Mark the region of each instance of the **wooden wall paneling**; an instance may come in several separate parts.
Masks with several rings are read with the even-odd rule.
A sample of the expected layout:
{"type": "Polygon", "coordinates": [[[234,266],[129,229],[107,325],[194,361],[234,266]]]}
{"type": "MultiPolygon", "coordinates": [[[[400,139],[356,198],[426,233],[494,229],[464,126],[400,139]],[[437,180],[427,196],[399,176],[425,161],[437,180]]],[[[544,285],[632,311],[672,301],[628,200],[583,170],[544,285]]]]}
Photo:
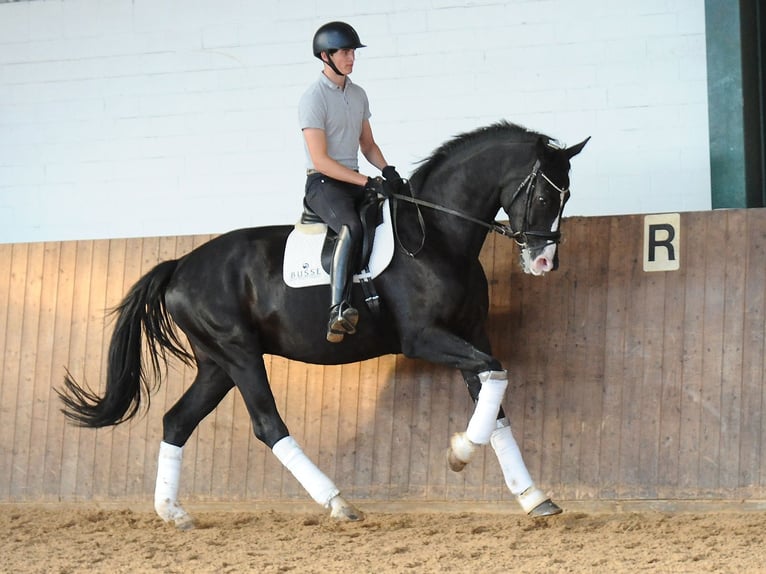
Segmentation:
{"type": "MultiPolygon", "coordinates": [[[[93,241],[91,263],[88,270],[89,278],[87,301],[87,320],[84,355],[85,356],[84,377],[100,394],[105,391],[104,339],[108,337],[105,311],[107,307],[106,294],[109,247],[108,241],[93,241]]],[[[110,429],[104,428],[95,431],[91,430],[81,434],[81,448],[77,458],[82,464],[78,465],[78,483],[81,489],[78,493],[78,497],[90,499],[97,496],[97,481],[107,474],[110,454],[108,447],[104,447],[105,442],[109,440],[110,429]]]]}
{"type": "Polygon", "coordinates": [[[392,464],[394,445],[394,421],[395,381],[398,376],[397,368],[398,364],[397,355],[386,355],[378,358],[376,407],[374,423],[374,456],[372,462],[372,483],[370,491],[370,497],[376,499],[388,499],[392,494],[392,464]]]}
{"type": "Polygon", "coordinates": [[[3,497],[7,499],[14,495],[12,486],[13,482],[14,466],[17,462],[14,455],[14,442],[17,429],[22,423],[18,418],[17,408],[20,383],[20,370],[24,316],[24,300],[29,244],[12,245],[10,257],[7,316],[4,335],[5,348],[4,367],[2,375],[3,386],[0,390],[0,469],[0,481],[3,497]]]}
{"type": "Polygon", "coordinates": [[[631,296],[627,299],[623,371],[619,383],[624,386],[623,396],[619,483],[618,497],[626,498],[634,498],[641,479],[640,456],[642,432],[641,424],[642,384],[644,373],[644,347],[646,303],[646,285],[644,278],[642,258],[638,246],[642,236],[641,223],[637,217],[629,217],[622,228],[632,247],[627,249],[625,256],[629,264],[628,287],[631,296]]]}
{"type": "Polygon", "coordinates": [[[44,244],[40,243],[28,244],[26,259],[25,280],[22,292],[23,318],[21,325],[18,374],[17,385],[15,433],[12,441],[13,455],[13,464],[11,476],[11,499],[21,500],[25,497],[29,475],[28,465],[31,447],[30,441],[33,425],[33,406],[36,399],[35,392],[35,369],[40,311],[40,304],[44,251],[44,244]]]}
{"type": "Polygon", "coordinates": [[[417,361],[407,359],[401,356],[396,356],[396,377],[391,388],[392,396],[392,405],[391,416],[393,421],[391,438],[390,477],[390,496],[396,498],[405,498],[408,492],[411,434],[412,408],[413,404],[411,380],[415,373],[417,361]]]}
{"type": "Polygon", "coordinates": [[[601,436],[599,461],[598,498],[616,498],[620,485],[620,445],[622,434],[624,375],[625,335],[628,318],[628,305],[631,268],[630,258],[618,246],[625,243],[627,235],[623,218],[609,218],[610,247],[607,257],[607,272],[604,280],[606,290],[604,327],[605,331],[604,347],[602,351],[604,370],[603,394],[601,402],[601,436]]]}
{"type": "MultiPolygon", "coordinates": [[[[77,242],[61,242],[56,277],[55,322],[53,335],[56,342],[52,355],[52,387],[60,388],[65,374],[65,369],[70,363],[70,343],[72,328],[75,274],[76,272],[77,242]]],[[[68,436],[70,426],[61,412],[61,403],[55,395],[49,411],[48,436],[46,443],[46,456],[44,468],[44,482],[43,487],[45,495],[57,499],[62,496],[64,490],[63,471],[66,435],[68,436]]]]}
{"type": "Polygon", "coordinates": [[[657,469],[657,482],[661,497],[676,492],[678,487],[681,417],[681,410],[683,399],[682,391],[685,290],[688,263],[686,259],[686,254],[690,244],[686,217],[681,218],[681,241],[678,256],[680,260],[680,270],[665,272],[665,297],[661,319],[663,327],[661,349],[658,353],[658,358],[661,362],[662,384],[660,399],[660,418],[657,469]]]}
{"type": "Polygon", "coordinates": [[[412,399],[413,397],[409,454],[410,458],[408,465],[408,496],[420,498],[426,496],[428,481],[428,473],[430,466],[430,455],[432,441],[437,439],[431,436],[432,400],[432,394],[434,390],[434,383],[435,371],[434,366],[423,362],[419,362],[419,368],[414,372],[409,384],[412,386],[412,399]]]}
{"type": "Polygon", "coordinates": [[[540,365],[543,405],[538,415],[543,419],[542,433],[543,443],[540,481],[542,486],[547,487],[558,497],[571,497],[577,486],[565,477],[577,476],[577,447],[574,440],[579,433],[576,417],[572,412],[577,403],[567,402],[576,390],[571,386],[577,382],[568,380],[567,363],[578,358],[574,347],[576,334],[572,328],[578,299],[572,295],[573,290],[579,290],[582,285],[580,276],[588,265],[585,234],[579,231],[590,224],[584,218],[571,218],[562,228],[565,234],[560,249],[560,269],[544,278],[528,276],[523,309],[523,330],[526,335],[530,358],[536,365],[540,365]]]}
{"type": "Polygon", "coordinates": [[[738,446],[739,454],[739,484],[744,487],[755,488],[764,486],[762,479],[763,473],[766,469],[764,462],[764,437],[763,432],[766,427],[766,418],[763,414],[766,407],[764,403],[764,362],[766,335],[766,210],[748,210],[748,214],[745,241],[746,249],[745,274],[744,314],[742,362],[743,368],[740,442],[738,446]]]}
{"type": "MultiPolygon", "coordinates": [[[[336,484],[343,484],[346,491],[353,492],[357,453],[357,435],[360,423],[359,414],[360,373],[361,366],[359,362],[340,366],[340,386],[338,422],[338,434],[336,446],[337,453],[334,474],[336,478],[336,484]]],[[[328,467],[329,472],[334,470],[328,467]]]]}
{"type": "MultiPolygon", "coordinates": [[[[748,365],[756,365],[753,370],[753,376],[750,392],[754,397],[747,410],[753,413],[753,426],[754,444],[750,445],[744,445],[757,461],[758,471],[753,470],[753,478],[747,483],[752,485],[757,492],[766,492],[766,417],[762,414],[766,412],[766,384],[764,384],[766,371],[766,317],[760,325],[753,323],[752,352],[748,365]],[[760,366],[761,378],[756,375],[760,366]],[[760,388],[760,409],[758,397],[759,386],[760,388]]],[[[762,273],[766,267],[764,263],[766,259],[766,209],[760,210],[750,210],[751,222],[750,228],[752,240],[749,244],[752,248],[752,255],[751,260],[753,265],[758,265],[762,273]]],[[[761,295],[753,297],[753,301],[757,302],[759,297],[766,297],[766,281],[755,282],[759,278],[757,273],[754,279],[754,291],[760,287],[763,291],[761,295]]],[[[766,314],[765,307],[761,305],[761,313],[766,314]]]]}
{"type": "Polygon", "coordinates": [[[8,343],[9,318],[13,315],[14,306],[11,291],[13,283],[13,256],[14,244],[0,244],[0,348],[3,352],[0,356],[0,498],[8,498],[10,490],[10,476],[12,465],[12,450],[10,446],[12,440],[13,422],[15,418],[15,406],[5,401],[16,391],[16,386],[8,375],[12,368],[13,360],[8,343]]]}
{"type": "Polygon", "coordinates": [[[58,269],[59,243],[45,243],[40,245],[42,262],[34,280],[39,283],[38,298],[32,305],[37,307],[37,322],[34,332],[30,334],[31,340],[30,350],[33,354],[34,364],[29,374],[29,385],[32,390],[32,402],[30,406],[30,425],[28,437],[29,447],[29,454],[27,458],[26,475],[22,489],[24,498],[35,498],[43,495],[43,469],[45,465],[46,440],[48,435],[49,409],[51,397],[51,359],[54,343],[52,335],[55,316],[56,277],[58,269]]]}
{"type": "Polygon", "coordinates": [[[430,379],[430,414],[428,426],[428,453],[424,462],[427,469],[427,479],[425,497],[430,500],[445,500],[447,496],[447,485],[449,470],[445,457],[451,436],[450,431],[450,388],[454,386],[459,387],[464,387],[462,376],[456,374],[451,370],[429,365],[430,379]]]}
{"type": "Polygon", "coordinates": [[[61,243],[45,243],[44,248],[44,262],[42,272],[40,300],[40,319],[36,344],[36,362],[34,375],[35,395],[33,411],[33,421],[30,437],[31,446],[26,497],[36,500],[45,495],[47,480],[46,476],[48,455],[50,448],[49,441],[53,442],[59,436],[54,418],[62,418],[58,408],[58,399],[52,385],[60,380],[60,365],[54,365],[53,358],[55,349],[58,343],[55,334],[57,307],[58,281],[61,247],[61,243]]]}
{"type": "MultiPolygon", "coordinates": [[[[640,436],[638,457],[637,461],[639,476],[635,497],[657,497],[658,466],[659,452],[662,385],[662,360],[665,325],[663,318],[666,294],[665,279],[668,272],[643,272],[643,281],[645,294],[643,315],[642,376],[637,382],[640,387],[640,418],[639,422],[640,436]]],[[[636,249],[640,254],[640,247],[636,245],[636,249]]]]}
{"type": "Polygon", "coordinates": [[[318,458],[314,460],[321,470],[338,484],[342,482],[341,477],[337,476],[336,472],[338,456],[338,444],[340,412],[342,366],[338,365],[325,366],[323,371],[322,396],[321,401],[316,404],[321,413],[321,420],[319,429],[320,437],[318,458]]]}
{"type": "MultiPolygon", "coordinates": [[[[88,241],[76,242],[76,252],[74,264],[74,286],[72,294],[72,312],[69,342],[69,353],[65,363],[79,384],[95,386],[94,381],[86,378],[86,356],[87,334],[89,323],[88,301],[92,260],[93,243],[88,241]]],[[[82,480],[77,469],[88,464],[81,459],[82,451],[87,449],[87,434],[93,432],[67,423],[64,428],[63,450],[62,455],[61,496],[66,499],[86,497],[89,484],[83,489],[82,480]]]]}
{"type": "Polygon", "coordinates": [[[33,439],[33,444],[40,442],[40,449],[34,461],[30,461],[30,473],[35,483],[29,494],[42,498],[58,491],[61,444],[61,436],[64,424],[64,417],[60,410],[60,401],[55,391],[61,384],[64,375],[63,368],[64,360],[61,354],[62,329],[68,333],[68,316],[66,325],[61,324],[60,313],[66,313],[71,307],[71,291],[67,291],[67,283],[71,288],[71,281],[63,280],[64,270],[67,266],[67,253],[74,253],[73,244],[69,243],[45,243],[45,265],[43,271],[43,290],[41,294],[41,320],[38,337],[38,362],[35,374],[36,385],[39,385],[38,403],[40,410],[40,419],[35,425],[42,429],[38,437],[33,439]]]}
{"type": "Polygon", "coordinates": [[[567,361],[565,365],[565,377],[572,401],[578,404],[576,425],[579,429],[579,452],[577,456],[578,467],[577,472],[578,498],[596,499],[598,495],[599,469],[602,436],[600,423],[603,413],[605,357],[603,351],[606,340],[606,313],[608,294],[607,274],[608,270],[609,252],[613,247],[608,218],[594,218],[588,226],[588,264],[586,276],[581,275],[586,301],[579,307],[581,315],[575,317],[575,327],[578,332],[576,340],[580,342],[577,352],[578,360],[567,361]]]}
{"type": "MultiPolygon", "coordinates": [[[[580,459],[583,449],[588,445],[582,445],[582,406],[585,402],[596,398],[587,395],[590,391],[584,377],[590,357],[584,332],[586,328],[590,285],[590,272],[592,255],[590,237],[597,237],[596,233],[591,234],[575,233],[566,244],[573,263],[566,288],[567,296],[561,299],[561,313],[559,317],[562,322],[558,332],[566,332],[565,339],[560,342],[561,353],[555,371],[552,375],[560,381],[561,395],[560,409],[561,429],[559,482],[567,488],[569,492],[577,493],[581,488],[579,481],[580,459]],[[584,375],[581,377],[572,377],[572,371],[584,375]]],[[[581,222],[592,229],[595,220],[581,222]]],[[[537,341],[537,345],[548,346],[542,338],[537,341]]]]}
{"type": "Polygon", "coordinates": [[[747,245],[742,241],[747,235],[747,210],[733,210],[725,212],[725,217],[721,223],[726,225],[723,233],[724,245],[740,244],[732,250],[726,249],[725,270],[723,279],[724,309],[721,367],[718,382],[721,405],[721,415],[720,454],[718,480],[718,488],[732,490],[739,488],[740,447],[742,424],[743,363],[745,295],[745,280],[746,274],[741,271],[747,268],[747,245]]]}
{"type": "Polygon", "coordinates": [[[707,217],[700,213],[691,213],[684,216],[684,234],[687,238],[688,245],[684,252],[683,268],[685,277],[684,290],[683,340],[683,355],[681,419],[679,433],[679,469],[678,486],[680,492],[693,493],[700,486],[699,473],[700,457],[710,455],[700,450],[702,432],[702,413],[703,409],[702,384],[704,353],[703,345],[705,324],[704,315],[706,283],[707,279],[705,266],[706,250],[701,248],[707,235],[707,217]]]}
{"type": "MultiPolygon", "coordinates": [[[[699,486],[703,492],[714,492],[719,486],[719,470],[722,426],[721,382],[723,358],[725,307],[725,278],[726,260],[729,256],[728,250],[714,248],[705,250],[705,282],[703,325],[703,337],[701,434],[699,444],[700,453],[699,466],[699,486]]],[[[722,219],[706,218],[706,237],[717,237],[719,233],[724,233],[726,213],[721,213],[722,219]]]]}
{"type": "Polygon", "coordinates": [[[357,412],[358,422],[356,433],[356,439],[354,468],[348,478],[349,482],[345,487],[350,496],[355,499],[371,497],[373,460],[375,455],[375,422],[378,390],[377,385],[377,371],[379,364],[378,359],[369,359],[361,363],[359,367],[357,412]]]}

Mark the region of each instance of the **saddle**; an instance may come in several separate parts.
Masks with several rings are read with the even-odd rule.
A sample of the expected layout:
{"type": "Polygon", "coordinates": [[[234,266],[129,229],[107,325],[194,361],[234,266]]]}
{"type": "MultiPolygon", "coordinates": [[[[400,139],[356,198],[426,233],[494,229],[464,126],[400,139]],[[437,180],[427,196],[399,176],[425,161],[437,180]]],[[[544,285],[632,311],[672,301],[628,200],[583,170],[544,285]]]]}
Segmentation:
{"type": "MultiPolygon", "coordinates": [[[[298,222],[288,236],[286,244],[283,265],[283,279],[289,287],[298,288],[330,284],[329,272],[337,234],[326,225],[304,202],[303,211],[298,222]]],[[[389,200],[375,196],[366,197],[360,208],[360,217],[363,229],[363,238],[360,253],[360,268],[353,278],[353,282],[361,284],[367,305],[374,314],[379,311],[379,298],[374,288],[373,279],[385,270],[393,257],[394,249],[394,237],[389,200]]]]}
{"type": "MultiPolygon", "coordinates": [[[[359,214],[362,225],[363,235],[359,261],[359,268],[356,272],[360,272],[368,267],[377,228],[383,221],[383,206],[386,199],[367,194],[359,208],[359,214]]],[[[324,271],[329,273],[335,244],[337,237],[337,233],[327,226],[325,238],[321,252],[321,264],[324,271]]],[[[300,225],[311,225],[315,224],[326,225],[322,219],[309,207],[304,197],[303,204],[303,211],[300,218],[300,225]]]]}

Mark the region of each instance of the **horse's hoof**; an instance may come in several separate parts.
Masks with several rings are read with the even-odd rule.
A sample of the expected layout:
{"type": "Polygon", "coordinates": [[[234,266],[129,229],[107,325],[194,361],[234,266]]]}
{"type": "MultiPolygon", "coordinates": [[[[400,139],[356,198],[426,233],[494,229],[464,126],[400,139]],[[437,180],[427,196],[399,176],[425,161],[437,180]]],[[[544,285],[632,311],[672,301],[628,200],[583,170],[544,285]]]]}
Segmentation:
{"type": "Polygon", "coordinates": [[[534,517],[544,517],[556,515],[560,514],[563,512],[562,508],[549,499],[547,499],[538,505],[529,512],[528,515],[534,517]]]}
{"type": "Polygon", "coordinates": [[[189,514],[185,514],[180,517],[173,520],[173,522],[176,528],[181,531],[188,531],[192,530],[196,528],[196,524],[193,518],[189,514]]]}
{"type": "Polygon", "coordinates": [[[467,438],[464,433],[454,433],[450,440],[450,446],[447,451],[447,459],[450,469],[455,472],[459,472],[463,470],[475,453],[476,445],[467,438]]]}
{"type": "Polygon", "coordinates": [[[186,531],[194,529],[196,525],[194,520],[180,505],[177,501],[172,501],[166,498],[166,500],[155,502],[155,509],[159,517],[167,523],[172,524],[179,530],[186,531]]]}
{"type": "Polygon", "coordinates": [[[461,472],[465,467],[467,463],[457,458],[452,449],[453,448],[447,448],[446,456],[450,470],[457,472],[461,472]]]}
{"type": "Polygon", "coordinates": [[[331,515],[332,518],[340,521],[362,521],[365,517],[364,513],[354,506],[346,501],[340,496],[336,496],[330,501],[331,515]]]}

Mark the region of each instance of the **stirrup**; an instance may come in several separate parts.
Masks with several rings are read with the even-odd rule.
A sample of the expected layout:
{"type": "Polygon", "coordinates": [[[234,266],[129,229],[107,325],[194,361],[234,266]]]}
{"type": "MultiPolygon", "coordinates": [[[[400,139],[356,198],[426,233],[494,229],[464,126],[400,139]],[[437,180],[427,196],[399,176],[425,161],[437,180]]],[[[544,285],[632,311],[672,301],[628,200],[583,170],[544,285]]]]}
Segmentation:
{"type": "Polygon", "coordinates": [[[326,338],[329,342],[336,343],[341,342],[346,334],[350,335],[355,333],[359,317],[357,310],[344,302],[342,303],[331,306],[326,338]]]}

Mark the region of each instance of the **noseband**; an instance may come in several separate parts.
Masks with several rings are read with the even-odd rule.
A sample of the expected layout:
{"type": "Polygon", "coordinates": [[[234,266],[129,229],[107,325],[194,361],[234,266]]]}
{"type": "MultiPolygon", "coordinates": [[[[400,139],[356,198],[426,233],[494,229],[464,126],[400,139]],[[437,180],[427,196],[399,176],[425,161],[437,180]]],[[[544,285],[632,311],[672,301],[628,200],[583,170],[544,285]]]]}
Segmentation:
{"type": "MultiPolygon", "coordinates": [[[[540,163],[538,159],[533,167],[532,171],[521,183],[514,193],[508,206],[507,212],[510,212],[512,204],[523,195],[525,202],[524,216],[520,230],[514,231],[511,226],[496,221],[489,223],[457,210],[410,196],[397,193],[392,194],[393,198],[436,210],[458,217],[484,227],[491,231],[512,239],[522,248],[526,248],[530,237],[546,239],[548,243],[559,243],[561,236],[559,229],[555,231],[536,231],[528,229],[534,189],[539,176],[560,193],[559,211],[557,216],[560,222],[564,207],[570,195],[569,189],[562,189],[552,182],[540,169],[540,163]]],[[[418,217],[423,235],[420,245],[413,253],[405,249],[406,253],[413,257],[419,252],[425,242],[425,230],[423,218],[418,209],[418,217]]],[[[393,217],[395,229],[397,217],[393,217]]],[[[406,182],[408,189],[410,182],[406,182]]]]}

